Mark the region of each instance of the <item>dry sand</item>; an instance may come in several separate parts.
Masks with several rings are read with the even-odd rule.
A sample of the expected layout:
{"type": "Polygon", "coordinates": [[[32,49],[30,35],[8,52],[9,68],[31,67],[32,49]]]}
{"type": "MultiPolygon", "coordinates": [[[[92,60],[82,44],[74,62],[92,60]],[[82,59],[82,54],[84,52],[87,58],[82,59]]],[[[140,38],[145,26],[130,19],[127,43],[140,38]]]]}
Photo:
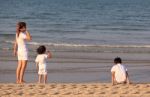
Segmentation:
{"type": "Polygon", "coordinates": [[[121,85],[122,84],[113,86],[109,83],[49,83],[45,85],[41,84],[35,84],[29,83],[31,84],[26,84],[20,85],[12,83],[0,83],[0,97],[150,97],[150,84],[139,84],[121,85]]]}

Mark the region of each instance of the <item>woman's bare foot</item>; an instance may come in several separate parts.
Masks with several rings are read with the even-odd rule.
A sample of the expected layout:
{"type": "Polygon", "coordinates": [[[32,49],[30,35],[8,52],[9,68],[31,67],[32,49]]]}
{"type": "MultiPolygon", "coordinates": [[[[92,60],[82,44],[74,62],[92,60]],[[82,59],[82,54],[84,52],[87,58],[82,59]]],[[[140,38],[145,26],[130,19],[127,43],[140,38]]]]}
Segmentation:
{"type": "Polygon", "coordinates": [[[20,83],[18,79],[16,82],[16,84],[19,84],[20,83]]]}
{"type": "Polygon", "coordinates": [[[22,82],[25,83],[27,82],[23,80],[22,82]]]}
{"type": "Polygon", "coordinates": [[[24,84],[26,82],[21,82],[18,84],[24,84]]]}
{"type": "Polygon", "coordinates": [[[21,84],[27,83],[23,80],[18,83],[21,84]]]}

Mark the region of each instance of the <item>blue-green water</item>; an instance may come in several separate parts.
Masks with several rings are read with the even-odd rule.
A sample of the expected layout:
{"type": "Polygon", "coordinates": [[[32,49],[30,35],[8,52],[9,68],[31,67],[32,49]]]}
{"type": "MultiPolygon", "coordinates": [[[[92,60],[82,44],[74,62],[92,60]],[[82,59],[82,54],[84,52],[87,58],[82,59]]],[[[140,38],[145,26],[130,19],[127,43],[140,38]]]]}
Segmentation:
{"type": "Polygon", "coordinates": [[[150,0],[0,0],[0,56],[0,82],[15,82],[15,72],[17,65],[16,57],[12,56],[12,43],[15,38],[15,34],[16,24],[19,21],[25,21],[31,34],[33,39],[30,43],[29,48],[30,52],[29,59],[30,57],[28,68],[27,68],[25,77],[27,77],[27,81],[33,82],[37,76],[36,69],[34,61],[36,56],[36,52],[37,45],[41,44],[50,45],[46,47],[52,51],[53,57],[48,66],[49,76],[48,78],[50,82],[94,82],[92,81],[111,82],[110,69],[113,63],[113,57],[120,56],[128,65],[130,77],[133,82],[149,82],[149,69],[150,35],[150,0]]]}
{"type": "Polygon", "coordinates": [[[66,44],[77,45],[75,44],[84,45],[149,45],[150,43],[150,1],[148,0],[0,0],[0,42],[10,42],[14,40],[15,34],[15,26],[18,21],[24,21],[28,24],[28,28],[33,38],[31,44],[45,43],[48,44],[62,44],[60,45],[66,44]]]}

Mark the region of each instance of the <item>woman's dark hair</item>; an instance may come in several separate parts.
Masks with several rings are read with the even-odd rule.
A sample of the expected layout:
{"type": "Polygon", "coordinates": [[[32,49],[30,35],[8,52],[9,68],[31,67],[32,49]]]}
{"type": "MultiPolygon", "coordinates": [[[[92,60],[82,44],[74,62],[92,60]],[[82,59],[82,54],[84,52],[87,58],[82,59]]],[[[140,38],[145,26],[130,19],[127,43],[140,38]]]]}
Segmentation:
{"type": "Polygon", "coordinates": [[[114,60],[114,62],[115,64],[122,63],[122,61],[120,57],[116,57],[114,60]]]}
{"type": "Polygon", "coordinates": [[[19,36],[20,30],[21,29],[24,27],[26,28],[26,23],[24,22],[18,22],[17,25],[16,34],[17,32],[17,38],[19,36]]]}
{"type": "Polygon", "coordinates": [[[46,51],[46,47],[43,45],[39,46],[37,49],[37,53],[40,54],[44,54],[46,51]]]}

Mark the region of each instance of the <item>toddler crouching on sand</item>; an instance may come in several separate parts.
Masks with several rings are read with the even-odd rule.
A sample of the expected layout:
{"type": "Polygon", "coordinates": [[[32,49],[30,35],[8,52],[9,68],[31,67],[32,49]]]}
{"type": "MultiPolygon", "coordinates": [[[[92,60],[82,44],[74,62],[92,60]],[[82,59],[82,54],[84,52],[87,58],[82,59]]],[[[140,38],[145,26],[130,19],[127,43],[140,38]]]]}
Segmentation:
{"type": "Polygon", "coordinates": [[[114,61],[115,65],[111,68],[112,78],[112,82],[113,86],[115,84],[124,84],[128,83],[129,84],[130,83],[129,78],[128,71],[127,73],[127,69],[123,64],[122,66],[122,62],[121,58],[117,57],[114,59],[114,61]]]}

